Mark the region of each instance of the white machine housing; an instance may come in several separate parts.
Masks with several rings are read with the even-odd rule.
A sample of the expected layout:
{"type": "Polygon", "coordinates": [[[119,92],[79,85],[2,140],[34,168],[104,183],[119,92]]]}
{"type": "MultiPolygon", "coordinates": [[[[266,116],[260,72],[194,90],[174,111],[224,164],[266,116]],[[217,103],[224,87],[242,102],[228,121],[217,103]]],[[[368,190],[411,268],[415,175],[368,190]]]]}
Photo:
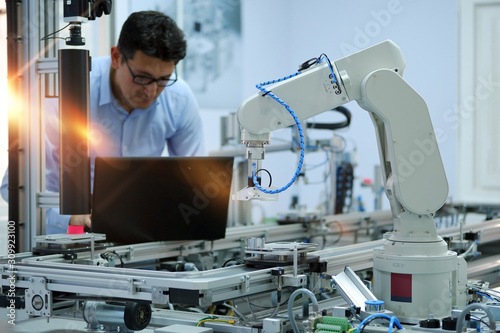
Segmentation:
{"type": "MultiPolygon", "coordinates": [[[[446,242],[438,235],[433,215],[445,203],[448,193],[448,185],[436,138],[425,100],[403,79],[405,64],[400,48],[392,41],[388,40],[333,62],[330,67],[329,61],[319,61],[290,79],[270,85],[268,90],[288,104],[299,120],[304,120],[354,100],[364,109],[368,111],[375,127],[385,191],[390,203],[394,225],[393,231],[385,236],[385,245],[374,253],[374,294],[386,303],[386,307],[402,318],[425,319],[431,312],[436,318],[448,316],[453,306],[465,307],[465,261],[454,252],[448,251],[446,242]],[[439,307],[434,305],[439,296],[439,307]]],[[[270,132],[293,125],[294,121],[288,110],[269,96],[257,93],[244,101],[239,107],[238,118],[242,131],[242,142],[246,144],[249,165],[263,163],[265,145],[270,143],[270,132]]],[[[257,193],[257,188],[247,187],[244,193],[257,193]]],[[[253,198],[260,199],[256,194],[253,198]]]]}

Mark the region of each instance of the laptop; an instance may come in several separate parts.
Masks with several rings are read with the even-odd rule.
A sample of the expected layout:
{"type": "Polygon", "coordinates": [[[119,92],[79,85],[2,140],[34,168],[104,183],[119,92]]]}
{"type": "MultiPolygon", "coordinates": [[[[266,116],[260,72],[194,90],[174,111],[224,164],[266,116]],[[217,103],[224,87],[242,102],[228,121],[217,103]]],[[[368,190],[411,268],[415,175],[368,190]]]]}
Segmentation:
{"type": "Polygon", "coordinates": [[[233,157],[97,157],[95,161],[92,213],[92,232],[106,234],[107,241],[124,244],[129,244],[156,241],[183,240],[212,240],[225,238],[233,168],[233,157]]]}

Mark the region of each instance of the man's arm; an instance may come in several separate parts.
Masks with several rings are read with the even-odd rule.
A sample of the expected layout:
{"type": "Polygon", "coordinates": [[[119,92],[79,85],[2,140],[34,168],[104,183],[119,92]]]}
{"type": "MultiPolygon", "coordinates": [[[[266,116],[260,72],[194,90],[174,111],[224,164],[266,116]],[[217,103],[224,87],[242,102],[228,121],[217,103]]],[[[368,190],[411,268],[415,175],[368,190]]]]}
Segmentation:
{"type": "MultiPolygon", "coordinates": [[[[90,228],[90,215],[78,216],[73,217],[65,215],[59,215],[59,208],[47,208],[46,213],[46,233],[48,234],[63,233],[67,233],[67,225],[85,225],[90,228]]],[[[0,192],[3,199],[8,203],[8,168],[3,177],[1,186],[0,187],[0,192]]],[[[53,159],[51,159],[49,163],[53,163],[53,159]]]]}
{"type": "Polygon", "coordinates": [[[5,172],[0,188],[0,193],[2,198],[7,202],[8,202],[8,168],[5,172]]]}

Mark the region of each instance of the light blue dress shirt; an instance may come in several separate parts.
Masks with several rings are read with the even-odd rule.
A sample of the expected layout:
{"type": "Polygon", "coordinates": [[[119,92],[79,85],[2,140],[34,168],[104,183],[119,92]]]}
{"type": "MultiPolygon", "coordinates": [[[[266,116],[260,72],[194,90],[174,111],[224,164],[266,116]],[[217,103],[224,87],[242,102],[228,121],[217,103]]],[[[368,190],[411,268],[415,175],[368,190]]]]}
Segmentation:
{"type": "MultiPolygon", "coordinates": [[[[94,161],[96,156],[161,156],[166,147],[169,156],[200,156],[205,154],[203,139],[202,123],[197,102],[191,90],[185,82],[180,79],[173,85],[165,88],[155,102],[146,109],[135,109],[129,114],[118,103],[112,93],[110,83],[111,57],[106,57],[93,59],[90,75],[90,110],[91,178],[93,182],[94,168],[94,161]]],[[[59,146],[58,113],[58,99],[47,99],[46,108],[47,132],[46,149],[46,187],[47,191],[59,192],[59,146]]],[[[66,233],[70,215],[60,215],[58,208],[48,208],[46,212],[46,234],[66,233]]],[[[6,180],[6,173],[2,185],[2,197],[7,197],[6,180]]]]}

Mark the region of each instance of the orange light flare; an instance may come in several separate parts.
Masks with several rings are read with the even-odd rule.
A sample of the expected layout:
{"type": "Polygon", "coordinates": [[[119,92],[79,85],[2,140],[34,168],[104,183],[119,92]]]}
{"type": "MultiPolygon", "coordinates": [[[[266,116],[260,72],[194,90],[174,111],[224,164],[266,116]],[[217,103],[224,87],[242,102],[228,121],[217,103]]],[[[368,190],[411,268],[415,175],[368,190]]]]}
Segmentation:
{"type": "Polygon", "coordinates": [[[78,137],[81,142],[90,142],[90,137],[89,122],[87,116],[79,111],[74,110],[80,108],[77,106],[72,106],[73,110],[71,112],[72,115],[71,120],[63,124],[61,129],[63,133],[75,135],[78,137]]]}
{"type": "Polygon", "coordinates": [[[15,84],[17,84],[17,82],[13,80],[9,81],[7,80],[3,80],[0,84],[0,100],[5,107],[2,112],[7,112],[8,119],[11,126],[16,126],[20,123],[21,112],[24,107],[24,100],[13,86],[15,84]]]}
{"type": "MultiPolygon", "coordinates": [[[[8,116],[13,121],[19,122],[21,110],[25,109],[24,108],[24,99],[21,97],[22,93],[16,93],[15,85],[19,83],[17,80],[17,75],[13,74],[10,78],[8,77],[4,80],[0,80],[0,100],[3,106],[7,106],[8,116]]],[[[43,58],[42,54],[44,54],[58,42],[56,39],[52,40],[48,39],[50,40],[46,40],[44,48],[38,52],[38,55],[33,57],[27,62],[18,68],[18,72],[21,75],[27,71],[31,66],[35,66],[38,59],[43,58]]],[[[6,111],[0,111],[1,114],[6,111]]]]}
{"type": "MultiPolygon", "coordinates": [[[[0,112],[4,116],[6,112],[10,126],[17,126],[20,124],[23,114],[23,110],[28,110],[27,99],[23,97],[23,93],[20,87],[20,83],[16,74],[14,74],[9,77],[8,76],[4,79],[0,80],[0,102],[4,107],[0,112]],[[18,89],[15,88],[17,84],[18,89]]],[[[58,41],[54,40],[49,40],[44,47],[38,54],[38,56],[35,56],[18,68],[18,72],[21,75],[27,71],[31,66],[35,66],[38,59],[42,58],[42,55],[46,53],[58,41]]]]}
{"type": "Polygon", "coordinates": [[[74,123],[74,128],[76,131],[76,132],[81,139],[81,140],[90,144],[90,132],[86,120],[84,121],[79,122],[75,124],[74,123]]]}

